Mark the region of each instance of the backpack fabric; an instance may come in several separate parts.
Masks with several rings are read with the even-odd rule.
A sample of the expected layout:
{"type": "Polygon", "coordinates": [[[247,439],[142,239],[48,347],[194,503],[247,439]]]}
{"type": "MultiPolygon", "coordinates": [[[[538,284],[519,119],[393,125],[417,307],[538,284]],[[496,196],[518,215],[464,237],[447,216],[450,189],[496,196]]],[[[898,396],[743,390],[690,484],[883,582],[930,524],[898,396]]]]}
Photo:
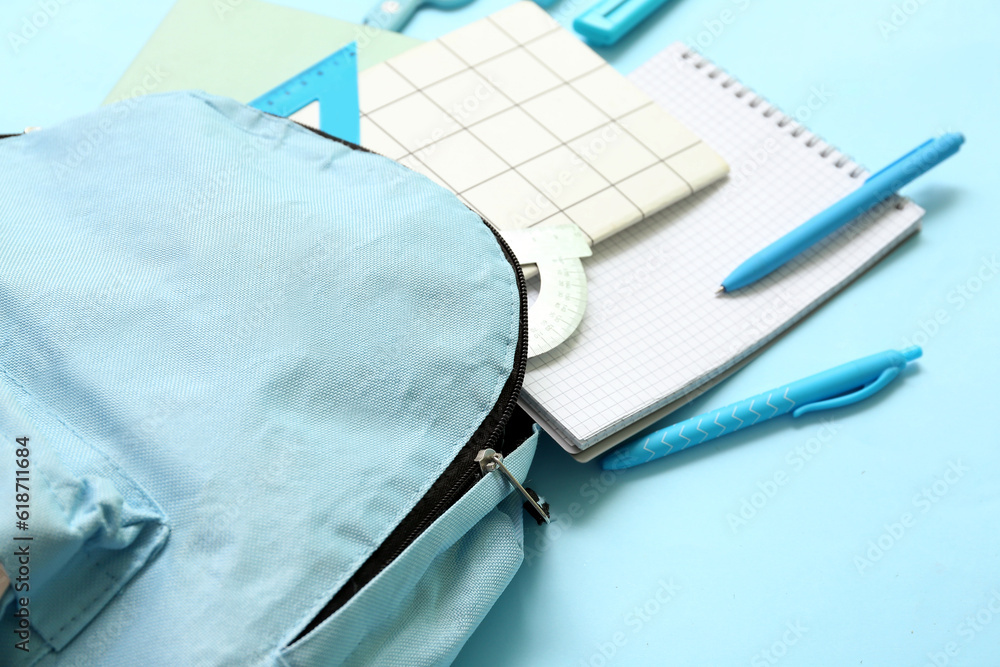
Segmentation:
{"type": "Polygon", "coordinates": [[[450,192],[393,161],[227,99],[185,91],[129,100],[51,128],[0,140],[0,448],[5,492],[0,495],[0,561],[11,580],[0,602],[0,665],[430,665],[450,662],[516,571],[522,556],[522,503],[500,472],[481,473],[475,454],[492,447],[521,481],[528,474],[538,430],[516,406],[526,355],[526,301],[522,274],[503,240],[450,192]],[[15,498],[15,480],[28,489],[15,498]]]}

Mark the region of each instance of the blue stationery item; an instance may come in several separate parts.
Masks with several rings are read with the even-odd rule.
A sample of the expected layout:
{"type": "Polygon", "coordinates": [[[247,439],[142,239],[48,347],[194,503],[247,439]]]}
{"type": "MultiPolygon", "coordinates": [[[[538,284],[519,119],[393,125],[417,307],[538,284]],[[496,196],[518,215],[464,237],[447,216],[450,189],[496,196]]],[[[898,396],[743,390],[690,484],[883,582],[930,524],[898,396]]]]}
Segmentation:
{"type": "Polygon", "coordinates": [[[957,152],[965,140],[961,133],[948,133],[938,138],[929,140],[868,178],[863,185],[836,203],[758,252],[741,264],[723,280],[718,292],[732,292],[753,283],[774,271],[808,248],[885,200],[899,189],[957,152]]]}
{"type": "MultiPolygon", "coordinates": [[[[336,137],[356,144],[360,143],[360,114],[359,109],[356,43],[351,43],[341,49],[249,103],[254,108],[280,116],[300,120],[293,116],[314,104],[318,106],[318,129],[336,137]]],[[[306,125],[313,126],[317,124],[303,120],[306,125]]]]}
{"type": "Polygon", "coordinates": [[[789,412],[798,417],[808,413],[850,405],[873,395],[891,382],[909,362],[921,357],[922,349],[913,345],[901,351],[890,350],[850,362],[705,414],[699,415],[632,440],[602,459],[602,467],[606,470],[618,470],[632,467],[690,447],[789,412]]]}
{"type": "Polygon", "coordinates": [[[404,27],[418,8],[423,5],[431,6],[442,9],[455,9],[469,4],[474,0],[379,0],[378,4],[370,10],[361,23],[384,30],[399,31],[404,27]]]}
{"type": "Polygon", "coordinates": [[[651,14],[670,0],[604,0],[574,19],[573,28],[591,43],[598,46],[612,46],[651,14]]]}
{"type": "Polygon", "coordinates": [[[0,566],[28,588],[0,587],[0,665],[332,667],[336,665],[448,665],[516,572],[524,550],[520,491],[539,433],[516,403],[527,360],[527,295],[523,275],[504,239],[451,192],[394,161],[226,98],[185,91],[142,96],[30,133],[0,139],[0,190],[14,194],[0,208],[4,238],[0,271],[0,463],[9,490],[0,497],[0,566]],[[20,481],[31,499],[14,498],[15,467],[20,481]],[[85,142],[91,149],[67,161],[67,152],[85,142]],[[30,547],[30,568],[17,552],[30,547]]]}

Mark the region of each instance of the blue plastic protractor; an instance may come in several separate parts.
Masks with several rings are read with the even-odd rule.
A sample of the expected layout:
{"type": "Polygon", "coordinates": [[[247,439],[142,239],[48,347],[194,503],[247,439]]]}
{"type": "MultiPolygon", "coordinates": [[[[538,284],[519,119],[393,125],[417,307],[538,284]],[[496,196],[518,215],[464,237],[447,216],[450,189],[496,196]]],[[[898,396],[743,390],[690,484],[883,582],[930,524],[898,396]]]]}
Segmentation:
{"type": "Polygon", "coordinates": [[[357,57],[356,43],[351,43],[251,102],[249,106],[283,117],[290,117],[294,120],[355,144],[360,143],[360,118],[358,92],[357,57]]]}

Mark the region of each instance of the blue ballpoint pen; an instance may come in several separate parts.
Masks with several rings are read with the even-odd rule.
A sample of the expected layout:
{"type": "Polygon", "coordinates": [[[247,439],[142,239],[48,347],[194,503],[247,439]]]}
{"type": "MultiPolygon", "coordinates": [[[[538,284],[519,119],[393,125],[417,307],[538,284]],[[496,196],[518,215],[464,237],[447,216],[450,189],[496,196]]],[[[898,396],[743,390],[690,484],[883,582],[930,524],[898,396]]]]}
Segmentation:
{"type": "Polygon", "coordinates": [[[909,362],[921,357],[922,349],[915,346],[900,351],[890,350],[850,362],[705,414],[694,417],[632,440],[602,459],[602,467],[606,470],[618,470],[633,467],[789,412],[795,417],[814,412],[853,404],[874,394],[891,382],[909,362]]]}
{"type": "Polygon", "coordinates": [[[573,28],[592,44],[598,46],[611,46],[669,0],[604,0],[574,19],[573,28]]]}
{"type": "Polygon", "coordinates": [[[808,248],[888,198],[899,189],[957,152],[964,141],[963,134],[949,133],[926,142],[867,179],[862,186],[828,208],[747,259],[724,279],[717,293],[734,291],[753,283],[774,271],[808,248]]]}

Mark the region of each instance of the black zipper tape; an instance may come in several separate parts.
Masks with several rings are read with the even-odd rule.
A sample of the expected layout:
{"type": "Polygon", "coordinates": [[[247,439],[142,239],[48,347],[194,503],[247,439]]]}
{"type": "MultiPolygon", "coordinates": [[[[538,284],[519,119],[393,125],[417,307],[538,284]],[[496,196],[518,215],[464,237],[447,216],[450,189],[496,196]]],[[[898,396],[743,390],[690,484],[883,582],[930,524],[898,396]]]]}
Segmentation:
{"type": "MultiPolygon", "coordinates": [[[[515,274],[519,296],[519,329],[513,370],[504,385],[495,405],[471,437],[431,487],[383,542],[320,611],[292,641],[290,645],[301,639],[338,610],[369,582],[393,562],[431,525],[473,487],[481,477],[481,470],[474,457],[481,449],[491,448],[505,456],[511,453],[532,434],[531,418],[516,406],[523,382],[527,363],[527,295],[525,281],[521,268],[507,243],[494,227],[481,218],[495,236],[515,274]]],[[[312,128],[307,128],[320,135],[355,149],[370,151],[312,128]]]]}

